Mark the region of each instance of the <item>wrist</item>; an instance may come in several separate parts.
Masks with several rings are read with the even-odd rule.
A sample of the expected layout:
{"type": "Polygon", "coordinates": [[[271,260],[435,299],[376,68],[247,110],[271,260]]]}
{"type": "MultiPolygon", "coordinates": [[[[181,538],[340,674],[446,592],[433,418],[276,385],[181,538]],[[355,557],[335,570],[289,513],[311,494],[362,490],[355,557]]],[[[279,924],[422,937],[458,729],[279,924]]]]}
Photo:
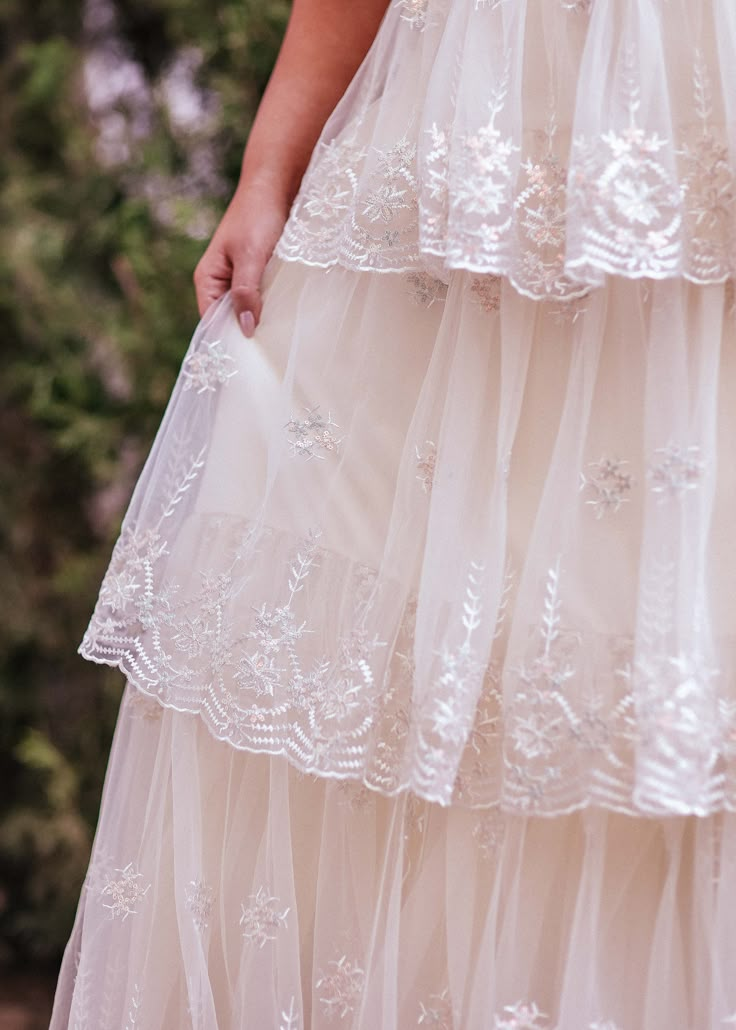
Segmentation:
{"type": "Polygon", "coordinates": [[[281,206],[288,212],[297,193],[308,161],[308,154],[305,160],[286,160],[267,162],[249,160],[246,152],[242,167],[237,190],[251,195],[257,194],[264,202],[281,206]]]}
{"type": "Polygon", "coordinates": [[[241,174],[233,199],[234,205],[247,204],[250,208],[254,203],[262,210],[280,211],[286,219],[298,186],[292,192],[288,184],[277,174],[268,174],[265,170],[263,174],[241,174]]]}

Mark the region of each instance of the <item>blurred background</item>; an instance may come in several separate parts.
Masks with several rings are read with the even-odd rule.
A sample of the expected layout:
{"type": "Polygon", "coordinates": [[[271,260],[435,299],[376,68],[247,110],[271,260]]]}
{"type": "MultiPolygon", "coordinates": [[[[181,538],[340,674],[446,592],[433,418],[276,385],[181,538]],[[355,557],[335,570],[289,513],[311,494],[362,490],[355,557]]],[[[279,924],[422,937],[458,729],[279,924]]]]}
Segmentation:
{"type": "Polygon", "coordinates": [[[0,0],[0,785],[0,1030],[30,1030],[47,1027],[56,970],[70,928],[88,857],[122,681],[118,672],[86,664],[76,654],[133,485],[145,458],[197,318],[191,274],[236,182],[242,150],[286,23],[289,0],[0,0]]]}

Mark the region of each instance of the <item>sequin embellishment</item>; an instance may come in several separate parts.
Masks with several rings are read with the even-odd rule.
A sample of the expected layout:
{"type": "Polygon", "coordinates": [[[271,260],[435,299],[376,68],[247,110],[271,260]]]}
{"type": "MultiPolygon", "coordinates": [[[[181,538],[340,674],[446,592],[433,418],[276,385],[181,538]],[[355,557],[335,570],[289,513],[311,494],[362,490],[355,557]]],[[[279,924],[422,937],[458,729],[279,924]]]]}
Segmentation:
{"type": "Polygon", "coordinates": [[[303,419],[291,418],[285,427],[291,436],[290,443],[292,455],[298,457],[324,459],[328,453],[336,453],[341,441],[332,430],[340,428],[328,412],[326,417],[320,414],[318,406],[307,409],[303,419]]]}

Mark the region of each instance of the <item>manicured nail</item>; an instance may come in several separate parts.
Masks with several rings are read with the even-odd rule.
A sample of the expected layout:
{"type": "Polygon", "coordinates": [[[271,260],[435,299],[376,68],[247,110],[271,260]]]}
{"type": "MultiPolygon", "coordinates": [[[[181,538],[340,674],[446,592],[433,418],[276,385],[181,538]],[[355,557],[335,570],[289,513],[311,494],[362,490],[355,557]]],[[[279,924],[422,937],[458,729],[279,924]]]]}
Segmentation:
{"type": "Polygon", "coordinates": [[[245,311],[239,315],[239,321],[241,329],[245,337],[250,338],[254,335],[255,327],[255,321],[253,313],[249,311],[245,311]]]}

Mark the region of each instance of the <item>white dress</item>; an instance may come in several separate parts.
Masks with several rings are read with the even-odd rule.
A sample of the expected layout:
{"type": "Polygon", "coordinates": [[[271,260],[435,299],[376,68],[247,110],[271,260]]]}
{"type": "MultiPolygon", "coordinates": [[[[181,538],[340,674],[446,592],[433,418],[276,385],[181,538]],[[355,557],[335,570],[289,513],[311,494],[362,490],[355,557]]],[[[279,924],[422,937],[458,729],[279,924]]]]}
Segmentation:
{"type": "Polygon", "coordinates": [[[128,513],[81,654],[124,671],[126,685],[89,872],[59,981],[52,1030],[410,1030],[714,1030],[736,1024],[736,545],[736,332],[732,278],[736,270],[736,9],[732,0],[393,0],[365,63],[325,128],[266,276],[264,316],[253,341],[241,337],[227,296],[200,323],[128,513]]]}

